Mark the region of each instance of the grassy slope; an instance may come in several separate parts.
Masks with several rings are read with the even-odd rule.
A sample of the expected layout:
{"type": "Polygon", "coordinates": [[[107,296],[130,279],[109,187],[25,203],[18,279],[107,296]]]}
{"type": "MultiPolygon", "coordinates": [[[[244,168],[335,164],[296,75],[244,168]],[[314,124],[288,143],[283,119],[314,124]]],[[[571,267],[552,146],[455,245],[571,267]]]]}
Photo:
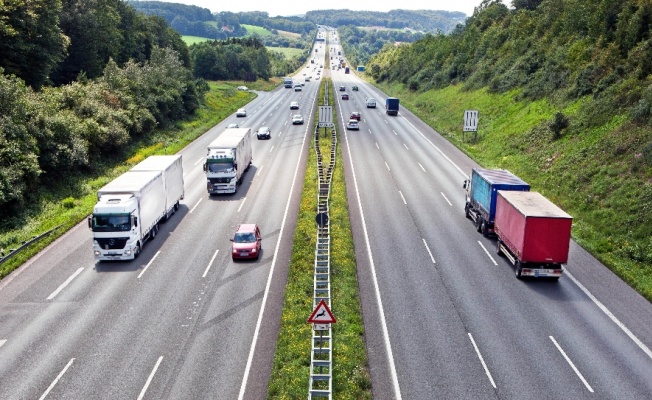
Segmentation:
{"type": "Polygon", "coordinates": [[[545,99],[533,102],[518,101],[518,92],[492,94],[484,90],[465,92],[455,85],[445,89],[416,94],[411,93],[399,85],[389,86],[379,85],[385,92],[401,98],[401,102],[440,133],[462,149],[481,165],[488,168],[506,168],[526,180],[534,190],[542,193],[574,217],[573,238],[612,269],[619,276],[652,302],[652,197],[652,172],[642,161],[642,147],[652,140],[652,131],[629,125],[625,116],[616,117],[594,128],[585,122],[589,109],[595,106],[589,98],[569,104],[554,104],[545,99]],[[480,111],[479,138],[476,143],[462,142],[462,118],[465,109],[476,109],[480,111]],[[571,125],[558,140],[553,140],[547,124],[558,110],[570,117],[571,125]]]}

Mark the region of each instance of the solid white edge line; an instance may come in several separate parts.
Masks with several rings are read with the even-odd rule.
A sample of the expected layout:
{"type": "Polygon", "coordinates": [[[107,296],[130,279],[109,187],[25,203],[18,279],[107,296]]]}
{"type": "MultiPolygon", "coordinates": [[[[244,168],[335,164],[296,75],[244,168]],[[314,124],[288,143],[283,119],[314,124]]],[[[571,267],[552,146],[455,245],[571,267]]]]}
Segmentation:
{"type": "MultiPolygon", "coordinates": [[[[252,363],[255,349],[262,322],[263,314],[269,294],[272,279],[278,255],[278,251],[283,235],[291,201],[295,186],[303,152],[308,135],[306,130],[304,132],[304,136],[300,152],[294,174],[293,180],[287,202],[277,243],[276,248],[270,269],[261,306],[258,317],[244,373],[239,394],[238,399],[242,400],[246,390],[246,386],[252,363]]],[[[316,96],[313,100],[313,107],[316,100],[316,96]]],[[[309,116],[312,117],[312,111],[309,116]]]]}
{"type": "Polygon", "coordinates": [[[65,373],[70,366],[71,366],[75,359],[73,358],[72,358],[58,375],[39,399],[40,400],[42,400],[46,398],[46,397],[49,393],[54,387],[65,373]]]}
{"type": "Polygon", "coordinates": [[[497,266],[498,265],[497,263],[485,247],[479,240],[478,243],[482,248],[487,255],[493,263],[493,264],[497,266]]]}
{"type": "Polygon", "coordinates": [[[640,340],[621,322],[604,305],[594,296],[566,269],[565,269],[563,274],[568,276],[598,307],[601,311],[605,313],[632,341],[652,359],[652,351],[640,340]]]}
{"type": "Polygon", "coordinates": [[[387,163],[386,161],[385,164],[387,168],[388,171],[392,171],[391,170],[388,164],[387,163]]]}
{"type": "Polygon", "coordinates": [[[246,197],[244,197],[237,211],[239,213],[244,205],[246,201],[246,197]]]}
{"type": "Polygon", "coordinates": [[[203,199],[204,198],[200,198],[198,202],[197,201],[196,205],[188,212],[191,213],[196,209],[203,199]]]}
{"type": "Polygon", "coordinates": [[[557,348],[559,352],[560,352],[577,375],[586,387],[592,394],[594,391],[592,388],[574,364],[561,347],[554,338],[553,336],[549,336],[550,339],[557,348]]]}
{"type": "Polygon", "coordinates": [[[205,278],[211,267],[219,251],[219,248],[214,254],[211,259],[207,266],[203,275],[202,274],[202,278],[205,278]]]}
{"type": "Polygon", "coordinates": [[[159,366],[163,359],[163,356],[160,356],[157,361],[147,380],[138,397],[137,400],[141,400],[144,396],[159,366]]]}
{"type": "Polygon", "coordinates": [[[448,206],[452,206],[452,204],[443,192],[440,192],[441,194],[447,202],[450,205],[448,206]]]}
{"type": "Polygon", "coordinates": [[[137,279],[140,279],[141,277],[146,271],[154,261],[160,253],[160,249],[153,257],[150,261],[141,272],[138,276],[137,279]]]}
{"type": "Polygon", "coordinates": [[[409,151],[409,150],[408,146],[404,143],[404,147],[409,151]]]}
{"type": "Polygon", "coordinates": [[[423,171],[424,172],[426,172],[425,168],[419,163],[418,163],[421,168],[423,171]]]}
{"type": "Polygon", "coordinates": [[[486,374],[488,377],[493,388],[496,389],[497,387],[488,368],[476,343],[473,338],[472,334],[469,331],[468,335],[470,339],[478,357],[479,358],[484,369],[486,374]]]}
{"type": "Polygon", "coordinates": [[[81,267],[75,272],[63,283],[51,294],[47,297],[47,300],[50,300],[57,296],[59,293],[61,291],[78,275],[83,271],[84,267],[81,267]]]}
{"type": "Polygon", "coordinates": [[[378,304],[380,319],[389,365],[391,378],[394,389],[394,396],[396,400],[402,400],[393,354],[383,307],[372,253],[363,210],[354,167],[352,161],[352,157],[350,147],[348,140],[348,134],[345,130],[344,134],[347,145],[347,149],[351,163],[351,169],[359,210],[361,217],[366,249],[370,264],[373,282],[375,290],[376,298],[378,304]]]}
{"type": "Polygon", "coordinates": [[[195,166],[201,162],[205,160],[205,158],[203,157],[199,159],[192,165],[195,166]]]}
{"type": "Polygon", "coordinates": [[[429,254],[431,259],[434,265],[435,264],[436,264],[435,258],[434,257],[425,239],[426,238],[422,238],[424,244],[428,253],[429,254]]]}

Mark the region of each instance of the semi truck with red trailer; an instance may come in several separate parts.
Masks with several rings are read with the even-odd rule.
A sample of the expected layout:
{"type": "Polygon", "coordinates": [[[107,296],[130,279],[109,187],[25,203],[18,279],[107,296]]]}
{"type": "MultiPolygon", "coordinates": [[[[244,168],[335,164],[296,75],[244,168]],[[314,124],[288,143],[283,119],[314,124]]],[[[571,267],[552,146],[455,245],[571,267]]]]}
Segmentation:
{"type": "Polygon", "coordinates": [[[530,185],[508,171],[501,169],[491,169],[473,168],[471,175],[470,180],[465,180],[463,186],[466,190],[465,216],[474,222],[477,230],[486,236],[494,233],[494,221],[496,209],[497,194],[499,190],[524,191],[530,191],[530,185]]]}
{"type": "Polygon", "coordinates": [[[557,279],[563,274],[563,264],[567,264],[571,235],[572,217],[539,193],[535,192],[515,191],[498,191],[494,229],[498,238],[497,245],[497,254],[506,256],[514,266],[516,276],[519,280],[523,277],[547,277],[557,279]]]}

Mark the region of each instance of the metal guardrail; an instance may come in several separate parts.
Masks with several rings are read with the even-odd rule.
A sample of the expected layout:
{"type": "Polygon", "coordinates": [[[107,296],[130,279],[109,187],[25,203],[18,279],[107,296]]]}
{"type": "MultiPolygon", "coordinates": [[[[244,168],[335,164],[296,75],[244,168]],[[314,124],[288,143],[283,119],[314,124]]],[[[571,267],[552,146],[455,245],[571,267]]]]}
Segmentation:
{"type": "Polygon", "coordinates": [[[14,256],[27,247],[33,243],[50,234],[55,230],[63,225],[59,225],[37,236],[33,236],[30,240],[22,242],[21,246],[15,249],[10,249],[8,254],[6,256],[3,248],[0,252],[0,265],[14,256]]]}
{"type": "MultiPolygon", "coordinates": [[[[310,374],[309,391],[308,399],[332,399],[332,326],[328,324],[328,330],[312,330],[312,340],[310,374]]],[[[313,303],[313,310],[323,300],[330,309],[331,303],[330,260],[330,224],[326,218],[325,223],[317,226],[317,239],[314,264],[313,303]]],[[[328,217],[329,209],[329,202],[332,177],[335,165],[337,140],[336,130],[331,128],[331,138],[332,144],[328,166],[324,168],[322,155],[319,146],[319,128],[317,127],[315,133],[314,145],[317,157],[318,167],[318,213],[325,213],[328,217]]],[[[328,90],[326,90],[324,102],[328,105],[328,90]]]]}

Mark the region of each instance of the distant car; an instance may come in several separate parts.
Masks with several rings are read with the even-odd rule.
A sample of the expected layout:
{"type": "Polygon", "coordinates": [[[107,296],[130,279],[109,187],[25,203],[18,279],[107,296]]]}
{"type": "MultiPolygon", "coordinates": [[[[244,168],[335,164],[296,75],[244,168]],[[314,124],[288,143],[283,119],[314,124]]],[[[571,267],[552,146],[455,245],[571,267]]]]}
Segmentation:
{"type": "Polygon", "coordinates": [[[294,86],[294,90],[295,92],[298,91],[302,91],[302,85],[300,84],[295,84],[294,86]]]}
{"type": "Polygon", "coordinates": [[[239,128],[239,124],[235,123],[232,123],[228,125],[227,128],[239,128]]]}
{"type": "Polygon", "coordinates": [[[292,101],[290,104],[290,109],[299,109],[299,103],[296,101],[292,101]]]}
{"type": "Polygon", "coordinates": [[[243,91],[247,91],[249,90],[248,87],[244,86],[239,86],[238,85],[237,90],[243,91]]]}
{"type": "Polygon", "coordinates": [[[352,85],[352,90],[354,91],[358,91],[358,86],[354,85],[353,87],[352,85]]]}
{"type": "Polygon", "coordinates": [[[241,108],[236,111],[236,117],[245,117],[247,116],[247,112],[245,108],[241,108]]]}
{"type": "Polygon", "coordinates": [[[345,91],[346,89],[346,87],[344,86],[339,86],[339,91],[345,91]]]}
{"type": "Polygon", "coordinates": [[[343,101],[344,100],[349,100],[349,95],[347,93],[343,93],[341,97],[343,101]]]}
{"type": "Polygon", "coordinates": [[[314,79],[319,80],[320,78],[320,77],[318,74],[317,77],[314,79]]]}
{"type": "Polygon", "coordinates": [[[270,139],[271,137],[271,133],[270,128],[266,126],[261,126],[257,132],[257,139],[270,139]]]}
{"type": "Polygon", "coordinates": [[[297,114],[292,117],[292,123],[293,125],[298,124],[302,124],[304,123],[304,119],[303,119],[302,115],[297,114]]]}
{"type": "Polygon", "coordinates": [[[238,227],[232,239],[230,239],[232,243],[232,259],[258,259],[261,251],[261,242],[262,240],[259,228],[256,224],[240,224],[238,227]]]}
{"type": "Polygon", "coordinates": [[[359,130],[359,124],[358,120],[354,119],[350,119],[347,124],[347,129],[350,130],[359,130]]]}
{"type": "Polygon", "coordinates": [[[376,100],[372,98],[370,98],[366,100],[366,107],[369,108],[376,108],[376,100]]]}
{"type": "Polygon", "coordinates": [[[361,119],[361,113],[356,111],[350,114],[350,119],[354,119],[358,121],[362,120],[361,119]]]}

